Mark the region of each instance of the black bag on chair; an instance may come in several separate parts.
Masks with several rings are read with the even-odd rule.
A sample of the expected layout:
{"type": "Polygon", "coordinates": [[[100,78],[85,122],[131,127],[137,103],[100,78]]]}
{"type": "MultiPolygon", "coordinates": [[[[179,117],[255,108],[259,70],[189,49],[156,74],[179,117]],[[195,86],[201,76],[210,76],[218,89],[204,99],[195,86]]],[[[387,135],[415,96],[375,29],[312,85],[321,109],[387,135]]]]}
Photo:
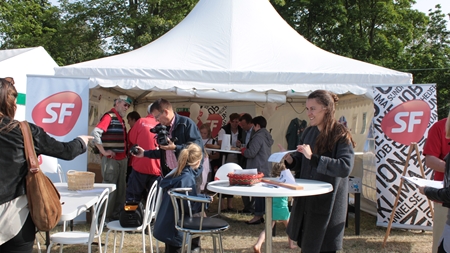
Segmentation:
{"type": "Polygon", "coordinates": [[[127,201],[124,206],[123,210],[121,210],[119,220],[121,226],[124,227],[138,227],[142,225],[144,216],[144,211],[143,204],[140,202],[134,202],[127,201]]]}

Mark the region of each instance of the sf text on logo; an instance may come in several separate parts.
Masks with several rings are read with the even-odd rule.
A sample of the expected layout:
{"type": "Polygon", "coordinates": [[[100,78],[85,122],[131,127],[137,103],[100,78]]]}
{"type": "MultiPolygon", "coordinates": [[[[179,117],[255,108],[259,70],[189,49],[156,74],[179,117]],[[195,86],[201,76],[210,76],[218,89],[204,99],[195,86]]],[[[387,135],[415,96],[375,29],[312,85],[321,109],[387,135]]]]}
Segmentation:
{"type": "Polygon", "coordinates": [[[412,101],[405,102],[397,106],[386,114],[381,123],[381,127],[384,133],[390,138],[395,141],[405,145],[409,145],[413,142],[418,142],[424,135],[430,120],[431,111],[428,103],[422,100],[410,100],[412,101]]]}
{"type": "Polygon", "coordinates": [[[35,123],[44,129],[48,133],[58,136],[64,136],[72,130],[78,120],[82,106],[82,101],[80,96],[76,93],[68,91],[54,94],[44,99],[36,105],[32,112],[32,117],[35,123]]]}

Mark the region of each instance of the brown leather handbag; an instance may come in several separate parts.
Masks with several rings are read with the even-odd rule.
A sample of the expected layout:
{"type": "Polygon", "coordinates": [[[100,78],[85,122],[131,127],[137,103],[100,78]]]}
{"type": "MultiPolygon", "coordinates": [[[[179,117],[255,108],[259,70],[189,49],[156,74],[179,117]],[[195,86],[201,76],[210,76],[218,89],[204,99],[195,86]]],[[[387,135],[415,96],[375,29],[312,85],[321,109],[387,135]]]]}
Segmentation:
{"type": "Polygon", "coordinates": [[[33,221],[38,230],[43,231],[49,231],[56,226],[60,219],[62,211],[60,200],[60,194],[52,182],[40,169],[38,160],[35,152],[33,139],[29,125],[27,121],[21,121],[20,125],[24,139],[25,154],[28,164],[28,173],[26,177],[26,188],[28,203],[28,207],[33,221]],[[35,170],[38,172],[31,172],[35,170]]]}

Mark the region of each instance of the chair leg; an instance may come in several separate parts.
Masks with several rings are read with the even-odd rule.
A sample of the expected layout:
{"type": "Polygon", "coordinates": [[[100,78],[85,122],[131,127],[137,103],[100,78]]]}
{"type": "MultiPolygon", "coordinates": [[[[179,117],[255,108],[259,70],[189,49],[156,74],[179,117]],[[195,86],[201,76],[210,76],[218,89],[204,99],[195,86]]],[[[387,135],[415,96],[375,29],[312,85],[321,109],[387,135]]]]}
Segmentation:
{"type": "Polygon", "coordinates": [[[47,253],[50,253],[51,249],[53,245],[53,242],[49,242],[51,243],[47,246],[47,253]]]}
{"type": "Polygon", "coordinates": [[[214,234],[211,234],[213,241],[213,248],[215,253],[217,252],[216,237],[214,234]]]}
{"type": "Polygon", "coordinates": [[[106,234],[105,241],[105,249],[104,247],[105,253],[107,252],[108,239],[109,233],[113,230],[108,230],[106,234]]]}
{"type": "Polygon", "coordinates": [[[102,253],[102,247],[101,238],[101,234],[98,238],[98,241],[99,253],[102,253]]]}
{"type": "Polygon", "coordinates": [[[114,248],[113,249],[113,253],[117,252],[116,251],[116,237],[117,233],[116,235],[117,231],[114,230],[114,240],[113,244],[114,248]]]}
{"type": "MultiPolygon", "coordinates": [[[[153,249],[152,234],[151,227],[149,226],[147,227],[148,231],[149,241],[150,248],[150,252],[153,253],[153,249]]],[[[145,235],[145,231],[143,231],[143,239],[144,247],[145,248],[145,239],[144,240],[145,235]]],[[[144,249],[144,253],[145,253],[145,250],[146,249],[144,249]]]]}
{"type": "Polygon", "coordinates": [[[155,240],[156,244],[156,253],[159,253],[159,244],[158,240],[155,240]]]}
{"type": "Polygon", "coordinates": [[[41,253],[41,249],[39,239],[37,238],[35,238],[37,248],[38,252],[39,253],[41,253]]]}
{"type": "Polygon", "coordinates": [[[186,248],[185,247],[186,241],[187,233],[183,233],[183,235],[182,248],[181,253],[184,253],[186,248]]]}
{"type": "Polygon", "coordinates": [[[221,233],[220,232],[218,235],[219,247],[219,251],[222,253],[223,253],[222,237],[221,233]]]}
{"type": "Polygon", "coordinates": [[[188,234],[187,238],[188,242],[188,246],[187,251],[189,253],[191,253],[192,243],[192,235],[190,234],[188,234]]]}
{"type": "Polygon", "coordinates": [[[123,230],[122,232],[120,244],[120,248],[119,253],[121,253],[123,248],[124,235],[125,233],[123,230]]]}

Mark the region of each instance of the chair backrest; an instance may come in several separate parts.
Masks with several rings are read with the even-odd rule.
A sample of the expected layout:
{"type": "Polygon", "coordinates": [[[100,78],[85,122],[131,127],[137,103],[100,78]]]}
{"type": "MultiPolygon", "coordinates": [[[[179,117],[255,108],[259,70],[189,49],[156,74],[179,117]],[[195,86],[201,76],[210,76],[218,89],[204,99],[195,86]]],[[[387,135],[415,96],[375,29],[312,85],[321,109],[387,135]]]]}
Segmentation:
{"type": "Polygon", "coordinates": [[[158,186],[158,182],[156,179],[155,181],[151,187],[147,197],[145,209],[144,213],[143,226],[142,228],[145,229],[147,225],[148,226],[149,226],[152,220],[156,215],[156,212],[154,212],[156,204],[158,186]]]}
{"type": "Polygon", "coordinates": [[[212,200],[208,198],[194,196],[190,196],[185,193],[179,193],[181,192],[185,192],[187,188],[176,188],[169,190],[169,195],[171,199],[173,205],[174,211],[175,225],[177,229],[183,229],[184,221],[186,214],[185,206],[182,201],[197,202],[201,203],[201,210],[199,230],[202,230],[204,216],[205,206],[206,204],[211,203],[212,200]],[[181,209],[181,214],[180,212],[181,209]]]}
{"type": "Polygon", "coordinates": [[[214,180],[228,180],[228,176],[227,178],[228,173],[234,172],[236,170],[242,170],[242,167],[239,165],[235,163],[227,163],[225,164],[224,164],[220,167],[219,168],[216,173],[215,176],[214,180]]]}
{"type": "Polygon", "coordinates": [[[151,214],[155,217],[156,217],[160,208],[162,200],[163,194],[163,189],[160,187],[158,187],[158,189],[156,201],[154,208],[152,211],[153,213],[151,214]]]}
{"type": "Polygon", "coordinates": [[[57,167],[57,171],[60,181],[61,182],[65,182],[63,170],[62,172],[62,168],[60,164],[58,164],[57,167]]]}
{"type": "Polygon", "coordinates": [[[104,226],[104,224],[106,216],[106,211],[108,203],[109,195],[109,188],[106,188],[102,193],[99,198],[98,202],[96,203],[94,207],[94,211],[92,215],[92,219],[91,223],[90,232],[89,243],[93,242],[94,238],[101,236],[104,226]],[[100,217],[100,221],[99,223],[99,219],[100,217]]]}

